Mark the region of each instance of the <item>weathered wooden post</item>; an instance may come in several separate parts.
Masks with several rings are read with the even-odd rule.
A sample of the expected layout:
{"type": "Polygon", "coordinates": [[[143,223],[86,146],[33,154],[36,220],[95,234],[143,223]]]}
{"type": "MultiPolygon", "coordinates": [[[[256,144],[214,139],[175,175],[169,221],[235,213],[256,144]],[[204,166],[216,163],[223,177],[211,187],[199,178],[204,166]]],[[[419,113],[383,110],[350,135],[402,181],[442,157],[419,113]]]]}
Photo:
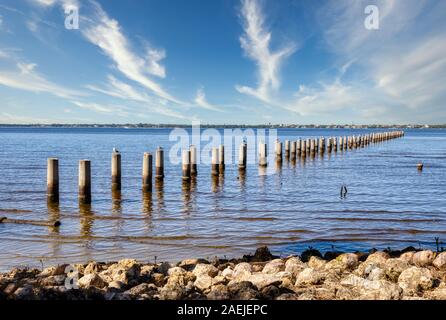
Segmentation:
{"type": "Polygon", "coordinates": [[[331,153],[332,149],[332,138],[330,137],[328,138],[327,139],[327,149],[328,153],[331,153]]]}
{"type": "Polygon", "coordinates": [[[267,165],[267,144],[262,142],[259,145],[259,166],[264,167],[268,166],[267,165]]]}
{"type": "Polygon", "coordinates": [[[58,203],[59,201],[59,163],[57,158],[48,158],[47,161],[47,199],[49,202],[58,203]]]}
{"type": "Polygon", "coordinates": [[[190,158],[191,158],[190,154],[190,150],[183,150],[182,153],[182,177],[183,181],[189,181],[191,177],[191,173],[190,158]]]}
{"type": "Polygon", "coordinates": [[[337,144],[337,137],[333,137],[332,140],[334,152],[337,152],[338,147],[337,144]]]}
{"type": "Polygon", "coordinates": [[[310,147],[311,141],[310,143],[311,139],[309,137],[306,141],[306,153],[309,154],[310,154],[310,147]]]}
{"type": "Polygon", "coordinates": [[[315,141],[316,140],[312,139],[310,141],[310,154],[313,155],[314,155],[315,151],[315,141]]]}
{"type": "Polygon", "coordinates": [[[300,139],[298,139],[296,144],[297,152],[296,150],[297,154],[297,157],[301,156],[302,146],[302,140],[300,139]]]}
{"type": "Polygon", "coordinates": [[[280,140],[278,138],[275,143],[275,149],[276,157],[276,161],[282,161],[282,142],[278,141],[280,140]]]}
{"type": "Polygon", "coordinates": [[[323,154],[325,151],[325,139],[322,137],[320,137],[319,142],[319,150],[320,154],[323,154]]]}
{"type": "Polygon", "coordinates": [[[79,163],[79,178],[78,182],[79,188],[79,200],[80,204],[91,204],[91,164],[90,160],[80,160],[79,163]]]}
{"type": "Polygon", "coordinates": [[[211,167],[211,172],[212,176],[218,176],[219,174],[219,149],[215,147],[212,148],[211,167]]]}
{"type": "Polygon", "coordinates": [[[120,191],[121,189],[121,155],[118,151],[113,151],[112,155],[111,164],[111,171],[112,187],[112,191],[120,191]]]}
{"type": "Polygon", "coordinates": [[[197,150],[195,146],[194,145],[190,145],[189,152],[190,150],[190,166],[191,176],[193,176],[197,175],[197,150]]]}
{"type": "Polygon", "coordinates": [[[220,145],[219,150],[219,172],[220,174],[224,174],[225,168],[225,152],[224,145],[220,145]]]}
{"type": "Polygon", "coordinates": [[[306,140],[302,139],[301,142],[301,157],[305,158],[306,156],[306,140]]]}
{"type": "Polygon", "coordinates": [[[158,147],[156,151],[155,158],[155,179],[158,180],[163,180],[164,178],[164,151],[162,147],[158,147]]]}
{"type": "Polygon", "coordinates": [[[145,152],[143,156],[143,160],[142,181],[142,188],[143,192],[151,192],[152,190],[152,154],[148,152],[145,152]]]}
{"type": "Polygon", "coordinates": [[[296,142],[294,139],[291,143],[290,150],[290,154],[291,160],[294,160],[296,157],[296,142]]]}
{"type": "Polygon", "coordinates": [[[285,140],[285,156],[287,160],[290,156],[290,140],[285,140]]]}
{"type": "Polygon", "coordinates": [[[238,168],[242,171],[246,170],[247,160],[247,144],[245,143],[241,143],[239,149],[239,157],[238,168]]]}

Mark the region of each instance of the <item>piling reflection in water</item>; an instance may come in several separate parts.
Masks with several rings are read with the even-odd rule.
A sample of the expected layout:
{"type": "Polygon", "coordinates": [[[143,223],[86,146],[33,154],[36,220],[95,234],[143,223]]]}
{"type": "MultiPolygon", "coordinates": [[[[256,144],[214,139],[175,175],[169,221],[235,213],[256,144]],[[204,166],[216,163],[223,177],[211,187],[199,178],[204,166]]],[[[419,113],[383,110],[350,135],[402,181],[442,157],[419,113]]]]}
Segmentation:
{"type": "Polygon", "coordinates": [[[115,214],[122,214],[122,208],[121,201],[122,203],[121,191],[119,190],[116,190],[112,191],[112,213],[115,214]]]}
{"type": "Polygon", "coordinates": [[[80,232],[81,236],[88,238],[90,238],[92,234],[92,229],[94,221],[94,214],[92,210],[92,208],[90,204],[80,204],[79,207],[79,211],[81,219],[80,220],[81,228],[80,232]]]}

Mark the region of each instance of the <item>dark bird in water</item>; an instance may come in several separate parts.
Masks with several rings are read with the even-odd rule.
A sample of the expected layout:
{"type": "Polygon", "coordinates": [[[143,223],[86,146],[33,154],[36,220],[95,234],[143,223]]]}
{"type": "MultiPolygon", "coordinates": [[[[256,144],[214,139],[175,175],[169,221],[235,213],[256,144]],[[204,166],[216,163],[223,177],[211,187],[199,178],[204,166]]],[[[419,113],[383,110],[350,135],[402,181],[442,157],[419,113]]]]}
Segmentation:
{"type": "Polygon", "coordinates": [[[348,192],[347,189],[346,185],[342,185],[340,191],[340,197],[342,198],[346,198],[347,192],[348,192]]]}

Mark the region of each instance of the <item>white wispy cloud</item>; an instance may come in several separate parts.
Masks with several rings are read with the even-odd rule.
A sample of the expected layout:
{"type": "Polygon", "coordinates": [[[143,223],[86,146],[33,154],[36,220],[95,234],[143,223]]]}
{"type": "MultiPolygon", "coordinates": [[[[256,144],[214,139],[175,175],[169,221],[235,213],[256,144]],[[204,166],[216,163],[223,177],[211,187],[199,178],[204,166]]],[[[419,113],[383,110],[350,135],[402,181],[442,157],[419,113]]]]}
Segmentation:
{"type": "Polygon", "coordinates": [[[197,90],[196,95],[196,96],[194,100],[197,105],[205,109],[221,112],[222,110],[217,106],[212,104],[207,101],[205,92],[203,87],[201,87],[197,90]]]}
{"type": "MultiPolygon", "coordinates": [[[[446,96],[443,84],[446,80],[446,23],[441,13],[446,11],[446,5],[444,1],[433,2],[421,0],[397,1],[393,0],[383,1],[376,1],[380,15],[380,29],[372,31],[364,28],[364,9],[369,1],[345,1],[329,2],[321,11],[319,16],[328,48],[337,55],[339,61],[350,61],[361,69],[364,83],[352,83],[350,91],[354,90],[359,103],[355,108],[363,115],[378,114],[408,119],[415,122],[419,119],[429,119],[429,113],[433,121],[445,121],[445,116],[440,120],[435,118],[439,109],[443,107],[446,96]],[[381,100],[373,104],[369,102],[379,96],[381,100]],[[374,96],[369,95],[372,91],[374,96]]],[[[334,107],[328,100],[324,110],[334,107]]],[[[323,96],[325,90],[322,88],[318,95],[323,96]]],[[[311,104],[305,107],[311,108],[311,104]]],[[[319,107],[314,105],[315,110],[319,107]]]]}
{"type": "Polygon", "coordinates": [[[85,94],[79,91],[70,89],[55,83],[47,79],[36,71],[37,65],[33,63],[17,62],[15,70],[0,71],[0,84],[11,88],[29,91],[37,93],[45,93],[64,98],[72,98],[74,97],[85,96],[85,94]]]}
{"type": "Polygon", "coordinates": [[[128,113],[126,108],[121,106],[113,105],[106,105],[93,102],[72,101],[73,104],[83,109],[94,111],[100,113],[113,114],[117,114],[120,116],[128,116],[128,113]]]}
{"type": "Polygon", "coordinates": [[[93,16],[88,19],[82,19],[83,26],[80,30],[87,40],[101,49],[103,53],[115,63],[115,67],[127,78],[138,83],[148,89],[154,94],[162,98],[178,104],[183,103],[163,89],[161,85],[153,80],[150,75],[165,77],[165,69],[158,63],[166,55],[161,51],[150,51],[146,58],[140,56],[132,50],[129,42],[123,33],[121,27],[117,21],[109,17],[97,2],[92,2],[95,12],[93,16]]]}
{"type": "Polygon", "coordinates": [[[241,45],[246,55],[256,63],[258,70],[258,84],[257,88],[237,85],[236,88],[239,92],[253,96],[265,102],[271,102],[270,92],[277,90],[280,86],[280,79],[279,74],[281,65],[286,58],[295,52],[296,48],[295,44],[289,43],[279,50],[276,51],[270,50],[272,34],[265,26],[265,18],[261,9],[258,1],[254,0],[242,0],[242,5],[241,14],[243,21],[244,34],[240,38],[241,45]]]}

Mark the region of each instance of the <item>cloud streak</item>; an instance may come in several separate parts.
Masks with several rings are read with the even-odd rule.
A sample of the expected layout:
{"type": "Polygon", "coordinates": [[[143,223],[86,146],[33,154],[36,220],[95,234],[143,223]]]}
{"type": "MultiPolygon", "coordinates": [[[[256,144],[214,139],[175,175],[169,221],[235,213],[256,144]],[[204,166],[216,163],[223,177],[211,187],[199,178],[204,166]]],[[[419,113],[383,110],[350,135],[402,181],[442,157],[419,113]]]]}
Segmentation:
{"type": "Polygon", "coordinates": [[[180,100],[174,97],[162,88],[162,86],[153,80],[150,75],[161,77],[165,77],[165,69],[159,63],[165,56],[164,51],[159,51],[149,50],[146,58],[141,57],[131,50],[129,41],[123,34],[118,21],[111,19],[98,3],[92,1],[94,9],[94,15],[89,19],[83,19],[81,31],[85,38],[90,42],[100,48],[102,52],[114,62],[116,69],[120,71],[128,79],[136,82],[148,89],[154,94],[159,97],[178,104],[183,104],[180,100]]]}
{"type": "Polygon", "coordinates": [[[207,101],[205,93],[204,88],[199,88],[197,91],[196,96],[194,100],[197,105],[203,108],[208,110],[222,112],[222,111],[219,107],[212,104],[207,101]]]}
{"type": "Polygon", "coordinates": [[[273,52],[270,47],[271,45],[272,34],[265,26],[265,18],[257,0],[242,0],[242,5],[241,14],[243,22],[244,33],[240,38],[241,46],[248,57],[256,63],[258,70],[258,86],[255,88],[237,85],[236,88],[240,93],[251,95],[265,102],[271,102],[271,92],[277,90],[280,86],[279,70],[282,64],[285,59],[295,52],[296,48],[295,44],[288,44],[279,50],[273,52]]]}
{"type": "Polygon", "coordinates": [[[16,65],[16,69],[11,71],[0,71],[0,84],[11,88],[34,92],[37,93],[47,93],[62,98],[71,98],[85,96],[85,94],[79,91],[73,90],[62,86],[48,80],[42,75],[35,70],[38,65],[31,63],[18,62],[16,65]]]}

